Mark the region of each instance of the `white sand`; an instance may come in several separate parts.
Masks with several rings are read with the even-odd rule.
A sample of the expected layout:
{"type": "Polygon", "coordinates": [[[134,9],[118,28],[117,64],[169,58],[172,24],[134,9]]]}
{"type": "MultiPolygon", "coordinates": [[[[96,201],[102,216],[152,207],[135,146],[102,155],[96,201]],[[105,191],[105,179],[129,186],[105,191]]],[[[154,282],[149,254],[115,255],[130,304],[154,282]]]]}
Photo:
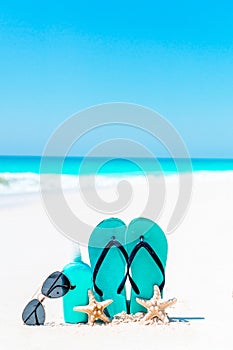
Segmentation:
{"type": "MultiPolygon", "coordinates": [[[[70,241],[57,232],[45,213],[39,197],[33,196],[16,206],[10,206],[0,209],[1,234],[0,257],[1,294],[0,313],[0,349],[22,349],[26,350],[41,349],[114,349],[125,348],[132,349],[233,349],[232,327],[233,309],[232,297],[233,283],[232,239],[233,225],[233,173],[221,174],[195,175],[192,201],[188,212],[183,222],[173,234],[168,236],[169,252],[166,274],[165,298],[177,297],[178,303],[175,308],[170,310],[169,315],[181,319],[186,318],[189,322],[173,322],[168,326],[145,326],[138,324],[123,324],[115,326],[64,325],[62,317],[61,300],[46,300],[46,327],[30,327],[22,325],[21,314],[23,309],[43,280],[52,272],[63,267],[70,260],[72,245],[70,241]]],[[[161,218],[159,222],[164,229],[169,213],[169,208],[161,218]]],[[[172,180],[170,186],[170,198],[168,206],[176,192],[172,180]]],[[[111,190],[103,190],[104,194],[110,195],[111,190]]],[[[86,260],[85,247],[82,251],[86,260]]]]}

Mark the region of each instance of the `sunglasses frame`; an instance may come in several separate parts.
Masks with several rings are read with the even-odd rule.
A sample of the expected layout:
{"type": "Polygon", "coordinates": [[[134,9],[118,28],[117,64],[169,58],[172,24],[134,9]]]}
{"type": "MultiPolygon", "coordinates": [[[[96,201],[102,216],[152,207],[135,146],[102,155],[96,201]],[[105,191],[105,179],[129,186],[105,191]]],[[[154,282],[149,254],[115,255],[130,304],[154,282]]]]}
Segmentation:
{"type": "Polygon", "coordinates": [[[64,296],[65,295],[71,290],[75,289],[76,287],[77,286],[72,286],[68,278],[64,273],[59,271],[55,271],[46,278],[42,285],[41,285],[33,296],[31,300],[27,304],[24,309],[22,314],[22,318],[25,325],[32,326],[44,325],[45,317],[45,309],[43,305],[43,303],[46,298],[53,299],[59,298],[64,296]],[[56,287],[65,288],[66,286],[67,290],[61,295],[57,296],[53,296],[49,295],[56,287]],[[55,280],[52,284],[48,290],[46,294],[45,295],[42,291],[44,287],[45,289],[45,283],[56,274],[58,274],[58,276],[54,276],[55,280]],[[29,313],[29,315],[25,315],[26,312],[28,307],[33,301],[38,301],[38,306],[35,307],[34,310],[29,313]],[[36,312],[37,308],[41,306],[42,307],[44,315],[43,316],[43,320],[41,323],[38,319],[36,312]],[[62,277],[65,278],[66,281],[68,281],[68,284],[63,286],[61,285],[56,286],[56,282],[62,277]],[[27,322],[31,317],[35,312],[35,319],[36,323],[27,323],[27,322]]]}

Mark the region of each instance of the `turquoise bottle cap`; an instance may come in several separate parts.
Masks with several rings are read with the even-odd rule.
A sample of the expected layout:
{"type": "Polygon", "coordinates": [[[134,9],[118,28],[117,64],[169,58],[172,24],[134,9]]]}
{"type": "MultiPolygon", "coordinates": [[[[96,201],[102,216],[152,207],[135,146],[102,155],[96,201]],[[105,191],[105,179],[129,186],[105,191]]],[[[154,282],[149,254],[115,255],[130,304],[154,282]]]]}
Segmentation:
{"type": "Polygon", "coordinates": [[[73,260],[74,262],[78,262],[81,261],[81,254],[80,247],[77,243],[73,243],[72,247],[73,249],[73,260]]]}

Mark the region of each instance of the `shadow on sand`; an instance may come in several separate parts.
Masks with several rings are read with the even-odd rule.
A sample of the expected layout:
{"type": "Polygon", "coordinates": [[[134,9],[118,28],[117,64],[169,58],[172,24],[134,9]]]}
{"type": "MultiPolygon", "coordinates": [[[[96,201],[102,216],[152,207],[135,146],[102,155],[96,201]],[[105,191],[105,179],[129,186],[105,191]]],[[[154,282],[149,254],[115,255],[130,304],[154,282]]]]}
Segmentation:
{"type": "Polygon", "coordinates": [[[170,318],[169,316],[169,321],[172,322],[188,322],[192,321],[205,320],[205,318],[203,317],[172,317],[170,318]]]}

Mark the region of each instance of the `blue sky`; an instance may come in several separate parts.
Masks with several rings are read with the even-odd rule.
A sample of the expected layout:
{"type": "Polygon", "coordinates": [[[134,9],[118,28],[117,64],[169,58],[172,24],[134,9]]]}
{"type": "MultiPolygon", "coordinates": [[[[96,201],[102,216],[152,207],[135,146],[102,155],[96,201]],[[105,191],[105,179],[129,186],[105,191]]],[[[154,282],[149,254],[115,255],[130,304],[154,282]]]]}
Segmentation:
{"type": "MultiPolygon", "coordinates": [[[[121,101],[140,104],[155,109],[172,123],[182,136],[192,157],[233,157],[233,23],[232,19],[233,5],[231,1],[113,1],[43,1],[8,0],[0,3],[0,9],[0,154],[29,155],[40,155],[50,135],[63,120],[82,109],[96,104],[121,101]]],[[[157,155],[163,155],[160,149],[157,155]]]]}

